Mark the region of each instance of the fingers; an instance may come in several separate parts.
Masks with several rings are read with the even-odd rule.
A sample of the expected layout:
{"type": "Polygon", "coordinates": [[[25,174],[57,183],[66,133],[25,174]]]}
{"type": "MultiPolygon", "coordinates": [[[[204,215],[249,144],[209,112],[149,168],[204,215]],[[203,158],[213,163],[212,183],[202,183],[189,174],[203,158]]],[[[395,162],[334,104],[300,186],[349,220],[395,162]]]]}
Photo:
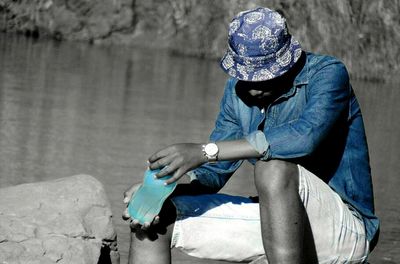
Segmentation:
{"type": "Polygon", "coordinates": [[[156,216],[153,221],[153,225],[156,225],[160,223],[160,217],[158,216],[156,216]]]}
{"type": "Polygon", "coordinates": [[[168,155],[168,156],[161,158],[149,164],[149,168],[152,170],[161,169],[159,168],[164,168],[168,165],[173,161],[175,155],[168,155]]]}
{"type": "Polygon", "coordinates": [[[135,183],[137,184],[134,184],[128,189],[123,193],[124,199],[123,197],[123,202],[124,204],[128,204],[131,199],[131,198],[133,194],[134,193],[135,193],[140,186],[140,183],[135,183]]]}
{"type": "Polygon", "coordinates": [[[130,195],[129,194],[125,192],[124,195],[123,203],[126,204],[128,204],[130,200],[129,196],[132,196],[130,195]]]}
{"type": "Polygon", "coordinates": [[[140,228],[141,225],[140,224],[138,220],[136,219],[132,219],[132,222],[131,220],[130,225],[131,229],[135,230],[140,228]]]}
{"type": "Polygon", "coordinates": [[[160,222],[160,217],[158,216],[156,216],[153,221],[152,223],[148,222],[143,223],[143,225],[141,225],[139,221],[136,219],[131,219],[130,225],[131,229],[136,230],[140,229],[145,231],[149,230],[152,226],[158,225],[160,222]]]}
{"type": "Polygon", "coordinates": [[[123,213],[122,215],[122,219],[125,220],[125,221],[130,219],[130,214],[129,216],[128,208],[126,208],[123,213]]]}
{"type": "Polygon", "coordinates": [[[166,180],[165,183],[167,185],[175,182],[181,178],[186,172],[187,171],[181,168],[180,168],[176,170],[172,177],[166,180]]]}
{"type": "Polygon", "coordinates": [[[166,156],[172,152],[172,148],[171,146],[166,148],[165,148],[158,151],[151,156],[149,157],[148,161],[151,163],[153,163],[158,160],[166,156]]]}
{"type": "Polygon", "coordinates": [[[144,230],[148,230],[150,227],[150,223],[149,222],[145,222],[142,226],[141,229],[144,230]]]}
{"type": "Polygon", "coordinates": [[[172,163],[164,167],[162,170],[155,174],[155,175],[157,178],[161,178],[165,176],[170,175],[176,171],[179,167],[180,165],[180,161],[178,160],[173,160],[172,163]]]}
{"type": "Polygon", "coordinates": [[[139,220],[131,218],[128,212],[128,209],[126,209],[123,214],[122,217],[124,220],[127,220],[131,219],[130,223],[130,227],[132,230],[136,230],[140,229],[144,230],[148,230],[150,227],[151,226],[150,223],[146,222],[142,225],[140,224],[139,220]]]}

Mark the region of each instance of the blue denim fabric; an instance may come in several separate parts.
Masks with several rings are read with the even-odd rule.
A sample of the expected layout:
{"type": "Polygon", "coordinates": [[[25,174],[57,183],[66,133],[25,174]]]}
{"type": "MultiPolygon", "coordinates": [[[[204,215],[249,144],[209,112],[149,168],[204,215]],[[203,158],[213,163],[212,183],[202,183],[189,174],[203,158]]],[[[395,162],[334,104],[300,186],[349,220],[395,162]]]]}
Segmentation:
{"type": "MultiPolygon", "coordinates": [[[[232,78],[227,81],[215,127],[210,137],[211,142],[246,138],[254,147],[258,151],[263,154],[262,160],[280,159],[288,160],[301,165],[322,179],[347,203],[358,210],[363,217],[370,242],[374,238],[379,226],[379,221],[374,212],[373,194],[367,143],[360,108],[349,81],[349,77],[345,66],[334,57],[307,53],[305,65],[295,79],[294,86],[285,94],[278,99],[264,111],[255,106],[248,106],[237,96],[235,88],[237,80],[232,78]],[[259,132],[258,128],[265,119],[264,130],[259,132]]],[[[206,164],[193,171],[201,183],[212,188],[216,191],[220,190],[243,161],[224,161],[213,164],[206,164]]],[[[257,160],[253,159],[249,162],[254,164],[257,160]]]]}

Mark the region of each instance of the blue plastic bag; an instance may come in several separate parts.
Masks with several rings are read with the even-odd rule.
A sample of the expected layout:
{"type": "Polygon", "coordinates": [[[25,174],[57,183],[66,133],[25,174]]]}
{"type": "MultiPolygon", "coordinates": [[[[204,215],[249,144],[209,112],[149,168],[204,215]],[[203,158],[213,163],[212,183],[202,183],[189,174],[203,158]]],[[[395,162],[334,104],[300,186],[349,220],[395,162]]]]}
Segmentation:
{"type": "Polygon", "coordinates": [[[143,183],[139,188],[134,194],[128,206],[128,211],[131,218],[138,220],[141,225],[147,222],[151,223],[153,221],[154,217],[158,215],[161,209],[164,202],[174,190],[177,184],[176,182],[166,185],[163,183],[168,179],[172,177],[171,175],[166,176],[162,178],[157,179],[153,176],[161,170],[146,170],[143,183]]]}

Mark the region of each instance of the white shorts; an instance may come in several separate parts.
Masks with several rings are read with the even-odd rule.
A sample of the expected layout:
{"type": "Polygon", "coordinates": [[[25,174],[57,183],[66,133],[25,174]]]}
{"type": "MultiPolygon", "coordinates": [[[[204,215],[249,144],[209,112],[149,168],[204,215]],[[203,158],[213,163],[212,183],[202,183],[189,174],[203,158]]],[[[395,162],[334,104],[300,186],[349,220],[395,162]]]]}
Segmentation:
{"type": "MultiPolygon", "coordinates": [[[[179,196],[172,199],[177,209],[177,219],[173,231],[171,247],[175,247],[192,256],[202,258],[230,261],[251,261],[264,253],[261,235],[259,204],[252,202],[249,198],[219,194],[190,196],[179,196]]],[[[299,194],[307,212],[314,239],[315,246],[319,263],[361,263],[366,262],[369,250],[369,246],[363,221],[359,213],[344,203],[339,196],[329,186],[316,176],[299,165],[299,194]]]]}

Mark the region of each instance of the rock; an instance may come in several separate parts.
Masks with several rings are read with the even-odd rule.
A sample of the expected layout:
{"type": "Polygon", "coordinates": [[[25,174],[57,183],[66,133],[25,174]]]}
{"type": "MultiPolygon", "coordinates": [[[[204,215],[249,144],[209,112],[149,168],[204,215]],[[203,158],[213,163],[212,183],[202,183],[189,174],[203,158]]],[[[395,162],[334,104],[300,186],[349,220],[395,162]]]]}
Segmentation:
{"type": "Polygon", "coordinates": [[[169,0],[71,0],[65,1],[43,0],[22,1],[0,0],[0,31],[22,32],[31,36],[49,35],[58,39],[91,41],[91,43],[112,44],[139,45],[150,47],[166,47],[178,53],[213,58],[220,58],[225,50],[226,44],[228,23],[237,12],[258,6],[265,6],[283,11],[288,20],[290,30],[300,41],[304,49],[335,56],[344,61],[353,76],[370,80],[400,80],[400,75],[396,74],[400,69],[400,26],[400,0],[370,0],[300,1],[290,0],[286,1],[276,0],[269,1],[263,0],[169,0]]]}
{"type": "Polygon", "coordinates": [[[332,55],[344,61],[353,77],[370,80],[400,80],[400,76],[396,73],[400,70],[400,48],[398,44],[400,40],[400,19],[398,15],[400,11],[400,1],[370,0],[310,1],[251,0],[247,1],[242,0],[198,1],[177,0],[173,1],[151,0],[137,0],[135,12],[144,36],[139,38],[140,42],[153,31],[158,32],[158,37],[151,36],[151,43],[165,43],[176,52],[192,55],[217,58],[221,58],[226,46],[227,32],[227,27],[230,21],[237,12],[258,6],[264,6],[282,11],[287,19],[290,31],[300,42],[305,50],[332,55]]]}
{"type": "Polygon", "coordinates": [[[97,264],[101,258],[103,263],[119,263],[119,255],[116,246],[116,235],[112,223],[112,216],[110,205],[100,182],[88,175],[78,175],[51,181],[19,185],[0,189],[0,263],[52,263],[97,264]],[[105,251],[109,256],[104,256],[105,251]]]}

